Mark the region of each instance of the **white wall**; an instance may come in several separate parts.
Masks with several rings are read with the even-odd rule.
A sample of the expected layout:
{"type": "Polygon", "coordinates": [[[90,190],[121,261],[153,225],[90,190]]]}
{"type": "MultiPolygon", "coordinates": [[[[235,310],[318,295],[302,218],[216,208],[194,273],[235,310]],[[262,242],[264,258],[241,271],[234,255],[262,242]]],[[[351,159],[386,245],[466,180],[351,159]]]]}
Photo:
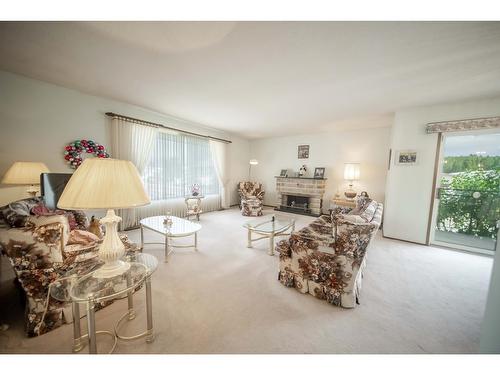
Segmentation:
{"type": "Polygon", "coordinates": [[[281,169],[289,169],[297,171],[303,163],[308,167],[308,175],[312,177],[315,167],[326,167],[325,176],[328,180],[326,191],[323,202],[323,211],[329,208],[329,201],[338,190],[342,195],[348,183],[343,180],[344,162],[360,162],[361,179],[355,183],[354,188],[359,192],[365,190],[376,200],[383,202],[390,136],[390,127],[372,129],[341,131],[294,136],[276,137],[250,141],[250,157],[258,160],[259,164],[252,168],[252,179],[263,182],[265,190],[265,204],[272,205],[276,204],[275,176],[279,175],[281,169]],[[298,159],[297,152],[297,145],[306,144],[310,145],[310,154],[309,159],[298,159]]]}
{"type": "Polygon", "coordinates": [[[494,116],[500,116],[500,98],[490,99],[443,105],[413,108],[396,112],[392,132],[391,142],[392,154],[391,167],[387,175],[386,202],[384,214],[384,236],[420,243],[425,243],[426,239],[430,207],[437,140],[437,134],[425,134],[426,123],[432,122],[494,116]],[[418,164],[414,166],[394,166],[394,157],[397,150],[415,149],[418,153],[418,164]]]}
{"type": "MultiPolygon", "coordinates": [[[[495,258],[492,269],[489,289],[483,322],[481,323],[480,353],[500,354],[500,240],[498,240],[496,246],[495,258]]],[[[496,237],[500,239],[500,228],[496,237]]]]}
{"type": "MultiPolygon", "coordinates": [[[[136,106],[99,97],[88,95],[72,90],[5,72],[0,71],[0,178],[14,161],[43,161],[52,172],[72,172],[63,159],[63,149],[66,144],[76,139],[92,139],[110,148],[109,119],[104,113],[109,111],[208,135],[228,139],[233,141],[228,150],[231,196],[231,203],[237,203],[236,183],[246,176],[249,154],[249,142],[239,137],[151,111],[136,106]]],[[[25,187],[10,187],[3,185],[0,188],[0,205],[25,197],[25,187]]]]}

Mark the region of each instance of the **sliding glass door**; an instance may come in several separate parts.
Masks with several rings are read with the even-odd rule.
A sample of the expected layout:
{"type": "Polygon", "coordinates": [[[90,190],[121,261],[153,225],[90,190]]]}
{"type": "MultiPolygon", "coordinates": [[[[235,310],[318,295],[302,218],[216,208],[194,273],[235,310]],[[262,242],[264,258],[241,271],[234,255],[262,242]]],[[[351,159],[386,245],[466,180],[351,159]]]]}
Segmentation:
{"type": "Polygon", "coordinates": [[[494,251],[497,238],[497,222],[500,218],[500,133],[470,133],[446,134],[443,141],[440,163],[437,178],[437,187],[435,196],[433,228],[431,235],[431,243],[477,252],[490,253],[494,251]]]}

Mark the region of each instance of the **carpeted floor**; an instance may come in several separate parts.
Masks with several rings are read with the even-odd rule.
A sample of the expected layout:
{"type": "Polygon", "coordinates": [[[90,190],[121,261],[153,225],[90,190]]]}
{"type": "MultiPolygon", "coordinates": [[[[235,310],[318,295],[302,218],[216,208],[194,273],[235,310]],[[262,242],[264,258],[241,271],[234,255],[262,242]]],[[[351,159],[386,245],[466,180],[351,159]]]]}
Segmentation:
{"type": "MultiPolygon", "coordinates": [[[[325,302],[282,286],[277,280],[278,257],[266,255],[267,241],[256,242],[253,249],[246,248],[246,232],[242,225],[248,218],[242,217],[236,209],[203,214],[201,218],[202,229],[199,235],[199,253],[184,248],[173,253],[169,263],[161,262],[153,278],[153,298],[156,341],[148,345],[142,340],[118,343],[115,353],[474,353],[478,351],[480,324],[483,314],[492,262],[491,258],[385,239],[379,234],[368,253],[368,264],[365,274],[360,306],[350,310],[334,307],[325,302]]],[[[12,325],[8,331],[0,332],[0,353],[71,353],[72,328],[69,324],[37,338],[25,338],[23,331],[23,313],[7,259],[2,259],[2,272],[0,292],[0,320],[12,325]]],[[[97,329],[110,329],[126,307],[126,300],[120,300],[96,314],[97,329]]],[[[139,291],[135,298],[138,315],[125,332],[133,335],[145,326],[145,291],[139,291]]],[[[162,245],[148,245],[144,251],[163,260],[162,245]]],[[[98,340],[99,351],[109,349],[109,338],[103,337],[98,340]]],[[[312,218],[294,215],[297,219],[297,229],[307,224],[312,218]]],[[[161,236],[146,231],[147,241],[161,241],[161,236]]],[[[129,232],[131,239],[139,241],[138,230],[129,232]]]]}

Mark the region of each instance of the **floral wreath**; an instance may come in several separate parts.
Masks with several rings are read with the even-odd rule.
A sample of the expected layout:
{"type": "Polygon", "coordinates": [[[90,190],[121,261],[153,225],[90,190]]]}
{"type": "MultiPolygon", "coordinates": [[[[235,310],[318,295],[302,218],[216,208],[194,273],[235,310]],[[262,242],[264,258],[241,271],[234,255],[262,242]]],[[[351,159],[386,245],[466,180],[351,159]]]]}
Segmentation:
{"type": "Polygon", "coordinates": [[[84,151],[88,154],[92,154],[99,158],[109,158],[110,156],[106,151],[104,146],[95,142],[96,141],[81,139],[83,140],[76,140],[65,147],[64,158],[71,168],[76,169],[84,161],[81,155],[84,151]]]}

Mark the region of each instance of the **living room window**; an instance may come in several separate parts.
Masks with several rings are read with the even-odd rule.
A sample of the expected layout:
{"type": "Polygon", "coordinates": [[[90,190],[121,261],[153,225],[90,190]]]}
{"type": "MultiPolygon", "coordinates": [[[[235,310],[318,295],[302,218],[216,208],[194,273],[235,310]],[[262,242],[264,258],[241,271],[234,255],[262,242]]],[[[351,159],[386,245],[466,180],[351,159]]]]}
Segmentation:
{"type": "Polygon", "coordinates": [[[204,138],[169,132],[160,132],[157,139],[149,162],[143,174],[144,184],[152,200],[163,200],[183,197],[191,194],[191,188],[193,184],[199,184],[203,195],[219,194],[219,183],[210,149],[209,141],[204,138]]]}

